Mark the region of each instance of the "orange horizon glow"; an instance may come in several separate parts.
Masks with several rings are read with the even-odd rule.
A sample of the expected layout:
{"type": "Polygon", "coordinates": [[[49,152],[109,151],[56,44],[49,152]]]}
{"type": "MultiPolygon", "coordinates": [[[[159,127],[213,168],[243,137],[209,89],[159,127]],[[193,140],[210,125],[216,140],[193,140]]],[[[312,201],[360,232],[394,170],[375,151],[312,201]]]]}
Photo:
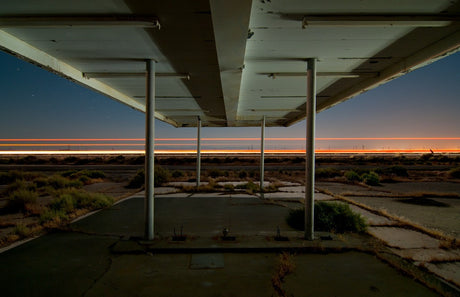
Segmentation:
{"type": "MultiPolygon", "coordinates": [[[[318,137],[320,138],[315,138],[315,140],[460,140],[460,137],[318,137]]],[[[145,141],[145,138],[118,138],[120,139],[112,138],[83,138],[77,139],[63,138],[61,139],[57,138],[52,139],[0,139],[0,142],[11,142],[15,141],[22,142],[30,142],[34,141],[43,142],[78,141],[145,141]]],[[[203,138],[200,140],[225,141],[257,141],[261,138],[203,138]]],[[[196,141],[196,138],[155,138],[156,141],[196,141]]],[[[304,141],[306,138],[291,138],[287,137],[285,138],[265,138],[265,140],[276,141],[304,141]]]]}
{"type": "MultiPolygon", "coordinates": [[[[127,154],[145,154],[145,150],[96,150],[80,151],[76,150],[58,151],[42,150],[44,151],[0,151],[0,155],[80,155],[103,154],[116,154],[120,155],[127,154]]],[[[400,153],[411,154],[419,154],[430,153],[430,150],[424,149],[403,149],[357,150],[348,149],[348,150],[339,149],[335,150],[320,150],[315,150],[315,154],[396,154],[400,153]]],[[[244,150],[236,149],[234,150],[201,150],[201,153],[206,154],[259,154],[260,150],[252,149],[254,150],[244,150]]],[[[196,154],[196,150],[156,150],[154,154],[196,154]]],[[[265,154],[305,154],[306,150],[265,150],[265,154]]],[[[460,153],[460,149],[442,149],[433,151],[436,153],[453,153],[457,154],[460,153]]]]}

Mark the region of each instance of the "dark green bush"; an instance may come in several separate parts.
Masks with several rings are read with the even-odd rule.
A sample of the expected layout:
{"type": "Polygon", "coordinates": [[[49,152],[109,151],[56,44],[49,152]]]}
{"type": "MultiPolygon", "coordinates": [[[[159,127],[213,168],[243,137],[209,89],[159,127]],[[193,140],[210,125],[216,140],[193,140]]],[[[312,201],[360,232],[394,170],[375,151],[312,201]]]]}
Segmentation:
{"type": "Polygon", "coordinates": [[[224,172],[221,170],[217,169],[213,169],[208,171],[208,175],[213,178],[218,178],[216,177],[224,176],[224,172]]]}
{"type": "Polygon", "coordinates": [[[341,172],[338,170],[334,168],[319,168],[315,170],[315,177],[318,178],[332,178],[337,176],[341,176],[341,172]]]}
{"type": "MultiPolygon", "coordinates": [[[[362,232],[366,231],[367,225],[364,219],[358,214],[353,213],[348,204],[324,202],[315,202],[315,213],[314,222],[316,231],[322,231],[339,233],[352,232],[362,232]]],[[[305,210],[303,208],[290,211],[285,221],[293,228],[299,230],[304,230],[304,216],[305,210]]]]}
{"type": "Polygon", "coordinates": [[[126,188],[130,188],[132,189],[136,188],[140,188],[144,186],[145,182],[145,173],[143,169],[137,172],[135,176],[130,179],[126,188]]]}
{"type": "Polygon", "coordinates": [[[396,165],[394,166],[390,166],[392,167],[388,168],[388,171],[384,171],[384,173],[387,173],[402,177],[407,177],[408,175],[407,169],[406,168],[401,166],[396,165]]]}
{"type": "Polygon", "coordinates": [[[359,174],[352,170],[348,171],[346,171],[344,175],[347,179],[348,180],[354,182],[356,181],[357,182],[361,181],[361,178],[359,174]]]}
{"type": "MultiPolygon", "coordinates": [[[[154,186],[157,187],[162,185],[166,183],[170,180],[171,176],[171,174],[168,170],[164,168],[159,166],[155,166],[154,173],[154,186]]],[[[141,168],[136,174],[128,183],[127,188],[134,188],[132,189],[144,187],[145,183],[145,171],[141,168]]]]}
{"type": "Polygon", "coordinates": [[[361,177],[362,179],[367,185],[376,186],[380,185],[380,179],[378,174],[372,171],[371,172],[363,174],[361,177]]]}

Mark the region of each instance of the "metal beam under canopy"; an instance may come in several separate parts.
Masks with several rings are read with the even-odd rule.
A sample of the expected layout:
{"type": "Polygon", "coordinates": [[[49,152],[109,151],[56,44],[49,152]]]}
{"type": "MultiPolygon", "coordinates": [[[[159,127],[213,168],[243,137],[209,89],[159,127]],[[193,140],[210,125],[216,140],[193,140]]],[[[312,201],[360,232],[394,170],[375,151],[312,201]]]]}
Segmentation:
{"type": "Polygon", "coordinates": [[[161,0],[153,1],[131,0],[56,1],[50,0],[23,0],[3,2],[0,14],[0,49],[141,111],[145,111],[145,61],[154,59],[157,76],[155,117],[177,127],[195,127],[199,116],[202,127],[249,126],[260,126],[260,119],[265,116],[267,127],[291,125],[306,118],[305,62],[311,57],[317,60],[316,112],[324,110],[404,74],[458,51],[460,47],[460,2],[447,0],[380,0],[364,2],[360,0],[297,0],[287,1],[161,0]]]}

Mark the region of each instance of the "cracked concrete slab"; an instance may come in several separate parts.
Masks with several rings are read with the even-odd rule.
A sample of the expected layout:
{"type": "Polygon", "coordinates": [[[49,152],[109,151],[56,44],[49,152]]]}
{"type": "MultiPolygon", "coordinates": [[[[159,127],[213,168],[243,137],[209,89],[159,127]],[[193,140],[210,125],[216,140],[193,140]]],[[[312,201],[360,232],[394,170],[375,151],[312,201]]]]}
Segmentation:
{"type": "Polygon", "coordinates": [[[180,190],[174,187],[155,187],[154,192],[156,194],[165,194],[174,193],[179,191],[180,190]]]}
{"type": "Polygon", "coordinates": [[[437,263],[424,263],[424,266],[430,271],[455,284],[460,287],[460,261],[455,261],[457,262],[437,263]]]}
{"type": "Polygon", "coordinates": [[[397,222],[389,219],[385,217],[381,216],[378,215],[364,209],[355,205],[349,204],[349,205],[353,212],[357,213],[363,216],[367,221],[369,225],[380,226],[378,225],[385,226],[391,225],[393,224],[397,224],[397,222]]]}
{"type": "Polygon", "coordinates": [[[155,198],[186,198],[192,195],[189,193],[185,193],[179,192],[177,193],[166,194],[156,195],[155,198]]]}
{"type": "Polygon", "coordinates": [[[434,261],[438,262],[453,261],[460,261],[460,250],[454,250],[432,249],[419,248],[417,249],[405,249],[401,250],[392,248],[392,252],[393,252],[401,257],[419,262],[430,262],[434,261]]]}
{"type": "Polygon", "coordinates": [[[439,240],[433,238],[425,234],[412,230],[394,227],[369,227],[368,232],[375,237],[383,241],[391,247],[395,247],[400,249],[423,248],[439,248],[440,243],[439,240]]]}

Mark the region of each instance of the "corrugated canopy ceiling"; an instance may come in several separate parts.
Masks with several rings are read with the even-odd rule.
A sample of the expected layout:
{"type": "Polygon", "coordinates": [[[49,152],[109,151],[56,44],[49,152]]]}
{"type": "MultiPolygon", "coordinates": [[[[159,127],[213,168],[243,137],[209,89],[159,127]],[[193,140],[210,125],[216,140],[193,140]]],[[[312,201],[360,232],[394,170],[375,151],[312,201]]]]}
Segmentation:
{"type": "Polygon", "coordinates": [[[19,57],[104,94],[139,110],[145,110],[145,59],[156,59],[156,117],[177,127],[195,126],[198,115],[205,126],[259,126],[264,115],[268,126],[289,126],[305,117],[306,87],[306,58],[317,58],[317,112],[321,111],[408,72],[457,51],[460,47],[459,2],[449,0],[321,0],[252,0],[209,0],[164,0],[150,1],[128,0],[23,0],[3,2],[0,11],[0,48],[19,57]]]}

